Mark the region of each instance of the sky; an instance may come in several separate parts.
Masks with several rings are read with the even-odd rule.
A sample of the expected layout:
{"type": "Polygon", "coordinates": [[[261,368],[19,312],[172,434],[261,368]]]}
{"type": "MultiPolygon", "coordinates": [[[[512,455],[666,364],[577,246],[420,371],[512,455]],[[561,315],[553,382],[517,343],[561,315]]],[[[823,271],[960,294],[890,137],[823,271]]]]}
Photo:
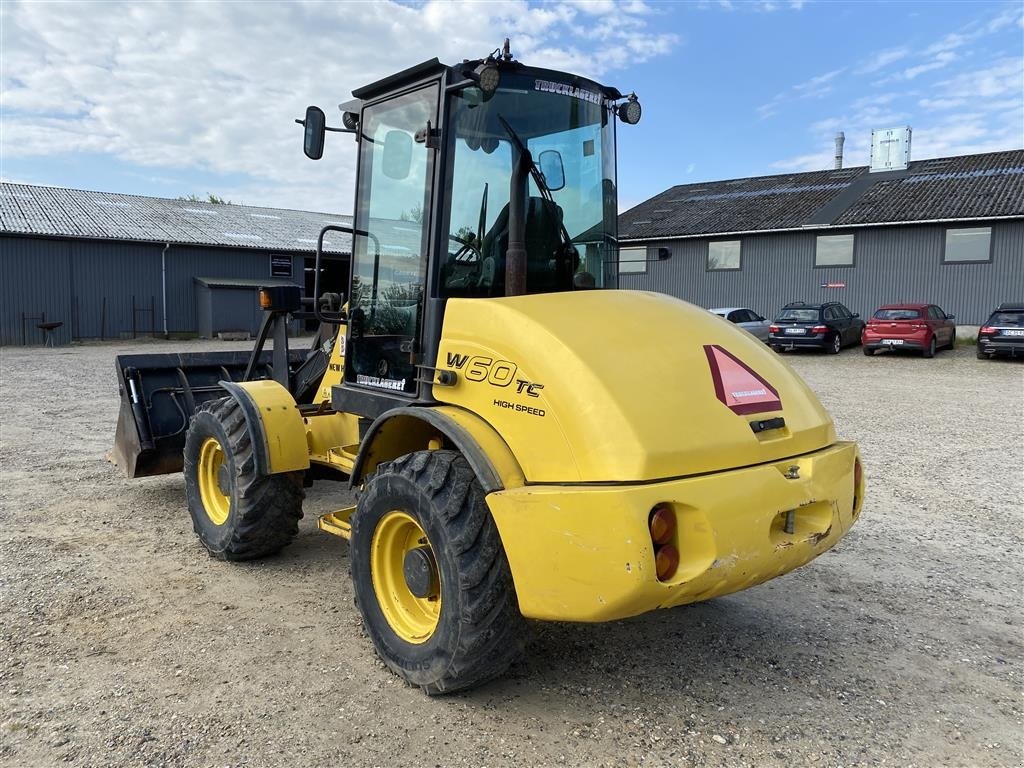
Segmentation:
{"type": "Polygon", "coordinates": [[[324,107],[331,125],[341,122],[336,106],[363,84],[435,56],[448,63],[485,56],[510,36],[514,55],[524,63],[575,72],[638,94],[644,111],[639,125],[620,125],[618,166],[620,211],[678,184],[830,168],[836,131],[846,134],[846,166],[868,164],[871,129],[912,126],[912,159],[1024,148],[1024,2],[818,2],[806,0],[655,2],[651,0],[492,0],[254,3],[232,2],[4,2],[0,6],[0,177],[5,181],[165,197],[214,194],[237,203],[340,213],[352,212],[356,143],[346,134],[329,134],[323,160],[312,162],[301,153],[302,131],[294,122],[310,103],[324,107]]]}

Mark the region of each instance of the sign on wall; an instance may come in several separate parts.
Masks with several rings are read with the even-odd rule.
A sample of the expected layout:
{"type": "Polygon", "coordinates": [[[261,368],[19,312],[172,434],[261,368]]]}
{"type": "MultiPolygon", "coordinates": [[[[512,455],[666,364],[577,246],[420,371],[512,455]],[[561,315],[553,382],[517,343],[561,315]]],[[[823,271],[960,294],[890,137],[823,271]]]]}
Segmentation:
{"type": "Polygon", "coordinates": [[[292,278],[292,257],[284,255],[270,255],[270,273],[271,277],[279,277],[292,278]]]}

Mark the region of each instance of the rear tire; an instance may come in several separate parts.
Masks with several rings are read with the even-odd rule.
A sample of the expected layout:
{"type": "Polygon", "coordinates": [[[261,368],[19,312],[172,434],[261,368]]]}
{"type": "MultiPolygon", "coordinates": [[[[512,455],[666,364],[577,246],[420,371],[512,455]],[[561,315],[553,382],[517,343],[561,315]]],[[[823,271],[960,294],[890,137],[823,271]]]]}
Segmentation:
{"type": "Polygon", "coordinates": [[[839,334],[834,334],[830,340],[826,349],[827,354],[838,354],[842,347],[841,338],[839,334]]]}
{"type": "Polygon", "coordinates": [[[935,336],[933,335],[929,341],[928,347],[922,351],[922,356],[927,359],[934,358],[936,350],[936,345],[935,336]]]}
{"type": "Polygon", "coordinates": [[[195,532],[212,557],[223,560],[238,561],[261,557],[275,553],[291,542],[298,531],[298,520],[302,517],[303,473],[295,472],[260,476],[256,471],[252,438],[240,406],[232,397],[206,402],[195,414],[188,429],[184,450],[184,472],[188,505],[195,532]]]}
{"type": "Polygon", "coordinates": [[[455,451],[438,450],[410,453],[380,467],[366,480],[354,514],[350,551],[351,572],[357,605],[378,655],[393,672],[432,695],[467,689],[502,675],[520,654],[524,623],[518,607],[509,565],[496,527],[485,502],[483,491],[466,459],[455,451]],[[429,564],[430,574],[414,592],[401,565],[413,555],[429,564]]]}
{"type": "Polygon", "coordinates": [[[976,357],[980,360],[984,360],[989,359],[989,355],[983,351],[982,351],[980,347],[976,350],[976,357]]]}

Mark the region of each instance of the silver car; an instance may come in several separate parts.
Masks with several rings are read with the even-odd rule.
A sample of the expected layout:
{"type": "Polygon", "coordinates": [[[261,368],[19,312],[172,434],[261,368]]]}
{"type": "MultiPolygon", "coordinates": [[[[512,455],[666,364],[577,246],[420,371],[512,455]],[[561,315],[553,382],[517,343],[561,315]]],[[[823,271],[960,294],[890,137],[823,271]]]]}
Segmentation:
{"type": "Polygon", "coordinates": [[[727,307],[725,308],[713,308],[709,311],[729,321],[746,330],[763,342],[768,343],[770,322],[749,308],[735,307],[727,307]]]}

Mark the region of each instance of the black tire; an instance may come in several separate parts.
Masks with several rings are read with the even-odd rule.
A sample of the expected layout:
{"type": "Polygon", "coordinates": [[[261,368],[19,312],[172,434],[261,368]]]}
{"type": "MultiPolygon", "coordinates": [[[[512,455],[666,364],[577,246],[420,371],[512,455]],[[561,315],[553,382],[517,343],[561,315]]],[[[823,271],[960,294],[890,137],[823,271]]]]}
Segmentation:
{"type": "Polygon", "coordinates": [[[874,352],[875,351],[866,345],[862,347],[863,353],[866,356],[873,356],[874,352]]]}
{"type": "Polygon", "coordinates": [[[922,356],[927,359],[934,358],[936,350],[936,343],[934,335],[930,338],[928,346],[922,351],[922,356]]]}
{"type": "Polygon", "coordinates": [[[955,329],[951,336],[950,341],[947,347],[950,351],[955,350],[956,342],[956,334],[955,329]]]}
{"type": "Polygon", "coordinates": [[[842,347],[842,341],[839,334],[834,334],[829,341],[825,351],[829,354],[838,354],[842,347]]]}
{"type": "Polygon", "coordinates": [[[296,472],[262,476],[256,472],[252,440],[240,407],[234,399],[227,397],[206,403],[198,409],[189,426],[184,449],[184,472],[188,505],[195,532],[212,557],[224,560],[237,561],[257,558],[276,553],[290,542],[298,532],[298,520],[302,518],[303,473],[296,472]],[[230,504],[226,519],[218,523],[204,505],[199,479],[200,457],[204,444],[211,439],[216,441],[223,452],[223,472],[219,479],[220,488],[229,498],[230,504]]]}
{"type": "Polygon", "coordinates": [[[365,481],[354,516],[350,548],[351,571],[357,605],[380,659],[398,675],[432,695],[470,688],[502,675],[521,653],[524,621],[518,609],[511,573],[498,531],[486,505],[482,489],[467,461],[456,451],[438,450],[410,453],[380,467],[365,481]],[[440,606],[436,624],[422,642],[412,642],[398,633],[389,622],[375,592],[372,550],[375,534],[381,521],[397,512],[412,517],[425,534],[436,570],[440,606]]]}
{"type": "Polygon", "coordinates": [[[982,351],[980,345],[976,351],[976,355],[977,359],[982,360],[989,359],[989,355],[983,351],[982,351]]]}

